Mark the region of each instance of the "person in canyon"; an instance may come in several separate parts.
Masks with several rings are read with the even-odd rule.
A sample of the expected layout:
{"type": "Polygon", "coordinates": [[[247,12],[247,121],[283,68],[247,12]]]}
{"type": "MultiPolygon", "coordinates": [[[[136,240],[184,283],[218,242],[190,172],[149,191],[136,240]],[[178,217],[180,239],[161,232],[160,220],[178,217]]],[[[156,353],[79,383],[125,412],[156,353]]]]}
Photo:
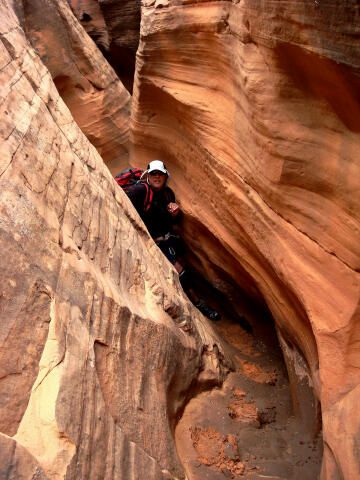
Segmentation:
{"type": "Polygon", "coordinates": [[[181,245],[179,236],[175,234],[173,228],[174,224],[178,223],[180,216],[180,209],[175,200],[175,195],[172,189],[167,186],[170,176],[163,162],[159,160],[152,160],[142,175],[143,182],[140,182],[133,186],[126,192],[131,201],[145,224],[150,234],[160,249],[169,261],[173,264],[179,275],[180,282],[185,292],[194,305],[207,317],[212,320],[216,320],[220,319],[220,314],[209,306],[206,302],[197,296],[192,287],[191,276],[183,266],[180,260],[181,245]]]}

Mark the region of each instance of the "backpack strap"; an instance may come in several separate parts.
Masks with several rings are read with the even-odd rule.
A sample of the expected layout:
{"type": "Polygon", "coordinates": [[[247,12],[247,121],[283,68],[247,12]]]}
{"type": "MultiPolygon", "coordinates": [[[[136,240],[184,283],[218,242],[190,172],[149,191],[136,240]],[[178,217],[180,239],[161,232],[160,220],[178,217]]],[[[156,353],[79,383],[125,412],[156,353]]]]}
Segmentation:
{"type": "Polygon", "coordinates": [[[165,193],[165,197],[168,203],[171,203],[172,202],[172,198],[171,191],[168,187],[166,187],[164,193],[165,193]]]}
{"type": "MultiPolygon", "coordinates": [[[[153,191],[150,186],[147,182],[140,182],[145,186],[147,191],[146,194],[144,202],[144,211],[146,211],[146,212],[150,209],[151,203],[153,199],[153,191]]],[[[168,203],[172,203],[172,197],[171,190],[166,188],[164,192],[165,193],[165,197],[168,203]]]]}
{"type": "Polygon", "coordinates": [[[149,209],[150,208],[153,197],[153,192],[150,186],[145,182],[143,183],[145,186],[147,191],[146,194],[144,202],[144,210],[147,212],[149,209]]]}

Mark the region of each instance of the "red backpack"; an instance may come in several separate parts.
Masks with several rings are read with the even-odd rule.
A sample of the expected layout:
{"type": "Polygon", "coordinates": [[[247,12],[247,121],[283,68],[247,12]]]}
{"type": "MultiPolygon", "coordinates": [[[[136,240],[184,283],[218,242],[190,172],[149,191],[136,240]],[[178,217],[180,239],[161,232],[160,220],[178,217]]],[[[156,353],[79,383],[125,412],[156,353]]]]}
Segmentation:
{"type": "Polygon", "coordinates": [[[115,180],[124,191],[127,191],[130,187],[134,185],[140,181],[143,170],[142,170],[138,168],[131,168],[121,172],[115,176],[115,180]]]}
{"type": "MultiPolygon", "coordinates": [[[[144,181],[140,180],[143,173],[143,170],[134,167],[123,171],[116,175],[115,179],[118,184],[125,192],[131,187],[136,184],[140,182],[145,186],[147,191],[144,202],[144,210],[148,211],[151,205],[153,198],[153,191],[145,180],[144,181]]],[[[171,197],[169,192],[165,188],[165,195],[169,203],[171,202],[171,197]]]]}

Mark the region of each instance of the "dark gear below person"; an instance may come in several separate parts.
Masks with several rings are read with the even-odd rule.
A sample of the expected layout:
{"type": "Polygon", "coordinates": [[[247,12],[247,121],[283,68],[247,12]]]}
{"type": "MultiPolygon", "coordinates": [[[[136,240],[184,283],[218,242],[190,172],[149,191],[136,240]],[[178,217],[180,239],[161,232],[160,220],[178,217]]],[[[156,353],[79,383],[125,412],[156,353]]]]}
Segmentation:
{"type": "Polygon", "coordinates": [[[174,232],[173,228],[174,224],[178,223],[180,216],[180,210],[175,201],[175,194],[167,185],[170,176],[163,162],[159,160],[151,161],[141,177],[146,181],[148,185],[140,182],[130,188],[126,192],[155,242],[166,257],[174,266],[179,274],[179,279],[183,289],[194,305],[208,318],[212,320],[216,320],[220,319],[220,314],[215,310],[208,306],[204,300],[200,300],[193,290],[192,285],[191,277],[179,261],[182,251],[180,237],[174,232]],[[150,207],[144,208],[147,193],[149,186],[153,194],[150,207]]]}

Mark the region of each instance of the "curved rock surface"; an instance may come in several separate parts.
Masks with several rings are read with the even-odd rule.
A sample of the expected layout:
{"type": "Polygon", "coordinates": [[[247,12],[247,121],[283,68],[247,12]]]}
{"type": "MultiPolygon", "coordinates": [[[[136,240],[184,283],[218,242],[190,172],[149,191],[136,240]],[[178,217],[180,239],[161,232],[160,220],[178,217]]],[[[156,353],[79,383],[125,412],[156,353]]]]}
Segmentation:
{"type": "Polygon", "coordinates": [[[318,430],[319,401],[321,405],[325,449],[322,480],[352,479],[358,477],[359,453],[356,441],[359,422],[353,412],[355,395],[360,381],[359,359],[360,239],[359,211],[360,199],[360,109],[359,2],[288,1],[280,2],[251,0],[198,2],[194,1],[167,2],[147,0],[142,9],[141,41],[138,53],[132,116],[133,163],[143,167],[152,158],[163,158],[171,172],[174,186],[186,215],[187,241],[197,256],[195,260],[207,274],[208,279],[235,303],[238,287],[268,305],[275,319],[292,383],[296,411],[310,429],[318,430]],[[307,405],[302,392],[312,387],[317,400],[311,413],[311,398],[307,405]]]}
{"type": "Polygon", "coordinates": [[[70,0],[69,3],[74,14],[81,23],[88,34],[94,41],[101,51],[104,53],[108,52],[110,43],[110,39],[109,34],[105,20],[98,1],[96,0],[70,0]]]}
{"type": "Polygon", "coordinates": [[[0,467],[7,470],[1,478],[112,479],[184,479],[184,472],[176,451],[173,438],[174,427],[189,397],[198,390],[223,381],[227,368],[221,343],[183,293],[176,273],[153,242],[126,196],[118,187],[99,155],[80,130],[58,93],[50,74],[28,42],[10,5],[4,1],[0,7],[1,116],[0,139],[0,255],[1,273],[0,307],[1,315],[0,346],[0,423],[2,452],[7,457],[0,467]]]}
{"type": "Polygon", "coordinates": [[[141,0],[123,0],[120,2],[116,0],[71,0],[70,2],[75,14],[91,37],[103,52],[109,62],[115,70],[119,77],[130,93],[132,93],[134,77],[136,52],[138,47],[140,34],[141,0]]]}
{"type": "Polygon", "coordinates": [[[128,165],[129,141],[130,95],[111,67],[76,18],[65,0],[24,0],[16,3],[16,11],[29,40],[50,72],[59,92],[79,126],[110,168],[118,171],[128,165]]]}
{"type": "MultiPolygon", "coordinates": [[[[127,163],[129,96],[115,74],[92,43],[64,0],[7,0],[0,7],[1,114],[0,139],[0,236],[1,242],[0,423],[3,476],[21,478],[157,479],[184,478],[185,474],[174,445],[174,429],[189,398],[201,389],[222,383],[227,369],[221,342],[184,298],[174,270],[164,261],[131,206],[103,164],[99,151],[114,172],[127,163]],[[96,149],[83,136],[78,124],[96,149]]],[[[164,158],[171,172],[173,185],[185,214],[184,229],[194,263],[238,310],[239,289],[269,306],[274,318],[292,386],[294,411],[309,432],[318,433],[321,404],[324,445],[322,480],[354,480],[359,470],[357,397],[359,388],[359,207],[360,203],[359,2],[290,1],[280,2],[253,0],[197,2],[193,1],[144,0],[142,12],[141,42],[138,54],[132,118],[133,163],[142,167],[152,158],[164,158]]],[[[102,50],[114,42],[115,52],[134,51],[139,2],[72,0],[72,8],[83,23],[85,10],[93,7],[88,33],[99,37],[102,50]]]]}

